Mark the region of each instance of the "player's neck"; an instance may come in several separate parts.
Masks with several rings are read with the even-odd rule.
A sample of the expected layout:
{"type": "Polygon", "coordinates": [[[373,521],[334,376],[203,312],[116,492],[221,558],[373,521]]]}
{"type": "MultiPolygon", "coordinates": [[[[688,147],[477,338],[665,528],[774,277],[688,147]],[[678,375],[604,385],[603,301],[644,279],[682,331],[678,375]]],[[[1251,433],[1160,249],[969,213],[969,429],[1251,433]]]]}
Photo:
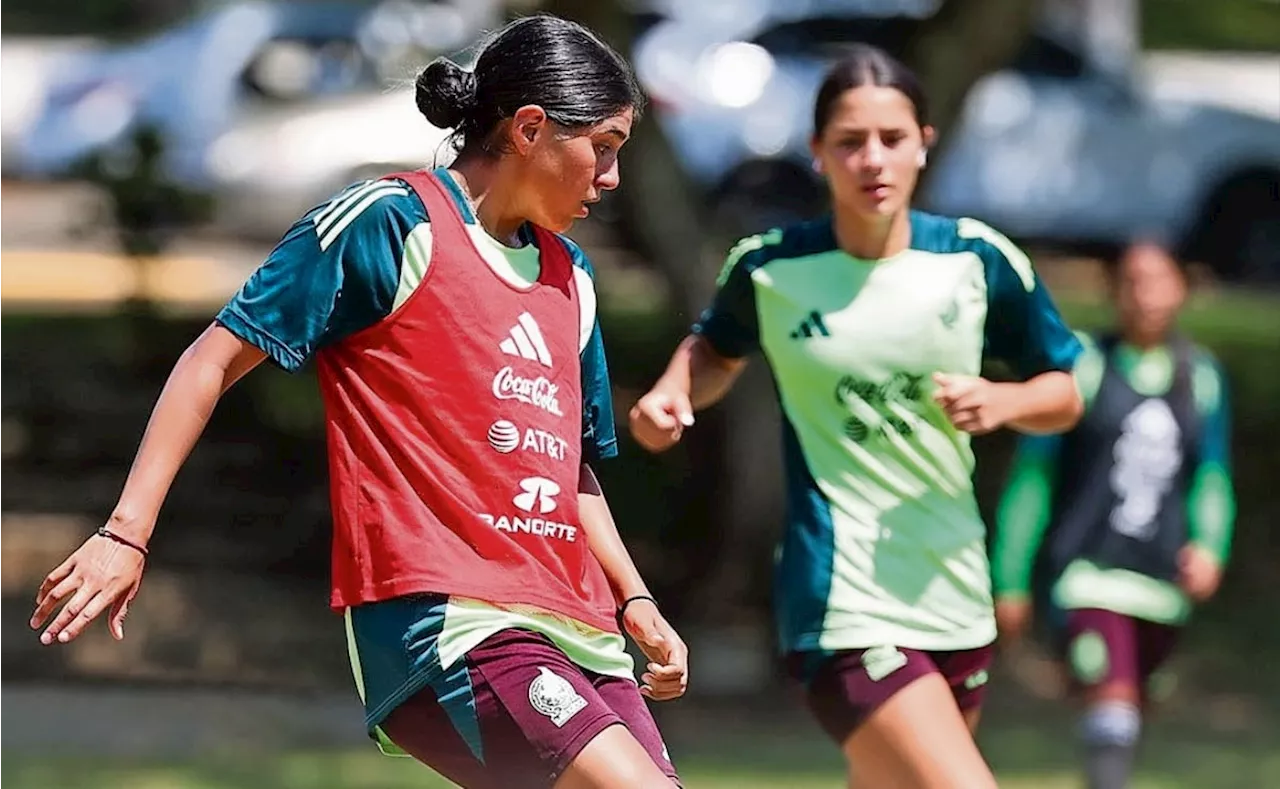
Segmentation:
{"type": "Polygon", "coordinates": [[[875,260],[891,257],[909,248],[911,240],[911,231],[909,214],[905,209],[890,217],[871,217],[838,210],[833,213],[833,228],[836,241],[840,249],[856,259],[875,260]]]}
{"type": "Polygon", "coordinates": [[[489,235],[503,244],[513,247],[520,246],[518,231],[525,221],[524,217],[513,213],[511,203],[501,197],[508,192],[501,187],[498,170],[492,163],[474,158],[465,158],[457,160],[450,170],[469,203],[479,223],[489,235]]]}
{"type": "Polygon", "coordinates": [[[1124,344],[1143,353],[1162,348],[1168,344],[1169,338],[1167,333],[1153,333],[1134,331],[1126,331],[1121,334],[1121,339],[1124,344]]]}

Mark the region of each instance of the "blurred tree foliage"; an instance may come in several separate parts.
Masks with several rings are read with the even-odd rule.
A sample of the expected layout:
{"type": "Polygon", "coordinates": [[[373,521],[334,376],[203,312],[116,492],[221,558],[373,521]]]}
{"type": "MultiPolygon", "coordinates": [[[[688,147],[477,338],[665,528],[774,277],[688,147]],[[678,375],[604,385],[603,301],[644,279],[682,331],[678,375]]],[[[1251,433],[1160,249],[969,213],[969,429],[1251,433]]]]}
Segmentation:
{"type": "Polygon", "coordinates": [[[85,35],[112,38],[125,38],[146,33],[173,24],[198,7],[199,3],[188,0],[15,0],[5,3],[3,20],[0,30],[4,35],[85,35]]]}
{"type": "Polygon", "coordinates": [[[1273,0],[1141,0],[1140,6],[1143,44],[1146,49],[1181,50],[1254,51],[1280,53],[1280,2],[1273,0]]]}
{"type": "Polygon", "coordinates": [[[144,261],[162,253],[181,232],[211,215],[213,207],[212,196],[181,186],[163,173],[164,140],[162,133],[154,127],[146,126],[137,129],[120,143],[95,153],[76,164],[72,169],[72,176],[99,186],[108,198],[109,213],[99,219],[117,234],[122,252],[135,261],[144,261]]]}
{"type": "Polygon", "coordinates": [[[122,313],[130,319],[137,341],[131,344],[137,369],[152,367],[167,369],[173,360],[154,341],[159,318],[151,287],[152,274],[159,256],[166,251],[179,235],[212,215],[214,203],[211,195],[195,191],[176,183],[165,175],[163,165],[165,146],[162,131],[146,125],[137,128],[118,143],[95,153],[76,163],[71,172],[74,177],[96,185],[107,199],[103,215],[89,218],[91,223],[99,224],[114,233],[120,250],[132,265],[134,277],[133,295],[122,305],[122,313]]]}
{"type": "MultiPolygon", "coordinates": [[[[1275,0],[1140,0],[1143,44],[1149,49],[1280,51],[1280,3],[1275,0]]],[[[87,35],[127,37],[162,28],[197,10],[203,4],[194,0],[8,0],[0,27],[2,34],[87,35]]],[[[509,6],[522,12],[540,4],[533,0],[511,0],[509,6]]]]}

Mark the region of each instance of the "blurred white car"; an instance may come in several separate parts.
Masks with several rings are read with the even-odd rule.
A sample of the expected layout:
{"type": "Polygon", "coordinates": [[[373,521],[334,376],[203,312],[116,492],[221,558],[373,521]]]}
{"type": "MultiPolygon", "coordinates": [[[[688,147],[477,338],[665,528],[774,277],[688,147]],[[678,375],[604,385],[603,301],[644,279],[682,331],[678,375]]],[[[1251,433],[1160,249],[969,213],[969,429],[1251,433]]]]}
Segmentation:
{"type": "Polygon", "coordinates": [[[431,125],[417,110],[412,86],[386,92],[342,97],[258,115],[234,127],[208,147],[207,170],[212,180],[216,204],[216,227],[246,237],[271,240],[280,237],[295,220],[348,183],[397,171],[445,165],[452,161],[453,149],[448,143],[448,132],[431,125]]]}
{"type": "Polygon", "coordinates": [[[76,57],[92,49],[96,44],[89,38],[70,38],[5,36],[0,51],[0,148],[3,152],[0,162],[6,176],[22,168],[20,147],[26,134],[40,119],[46,95],[55,78],[62,61],[76,57]]]}
{"type": "MultiPolygon", "coordinates": [[[[1152,96],[1138,87],[1136,78],[1103,70],[1067,41],[1036,33],[1016,63],[974,86],[943,155],[936,158],[920,203],[930,210],[985,219],[1018,239],[1104,252],[1139,235],[1155,235],[1179,246],[1186,257],[1208,263],[1227,279],[1280,285],[1280,122],[1265,116],[1152,96]]],[[[760,21],[727,37],[721,30],[674,20],[653,26],[633,47],[639,75],[653,99],[655,114],[683,164],[721,212],[743,227],[759,229],[816,211],[826,194],[811,168],[812,102],[825,71],[849,42],[864,41],[901,53],[920,21],[914,18],[841,15],[760,21]]]]}

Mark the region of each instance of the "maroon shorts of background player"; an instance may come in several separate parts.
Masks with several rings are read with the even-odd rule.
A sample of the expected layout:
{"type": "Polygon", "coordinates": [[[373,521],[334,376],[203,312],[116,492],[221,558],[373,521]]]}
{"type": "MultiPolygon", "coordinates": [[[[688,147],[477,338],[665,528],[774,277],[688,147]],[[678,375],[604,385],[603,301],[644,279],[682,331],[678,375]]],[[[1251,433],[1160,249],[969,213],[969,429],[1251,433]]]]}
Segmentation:
{"type": "Polygon", "coordinates": [[[1068,612],[1067,624],[1066,660],[1076,690],[1111,684],[1127,684],[1144,693],[1149,679],[1168,659],[1176,646],[1181,630],[1178,626],[1157,623],[1102,609],[1079,609],[1068,612]]]}
{"type": "Polygon", "coordinates": [[[945,680],[962,712],[980,707],[985,696],[993,647],[988,645],[974,649],[953,651],[927,651],[896,647],[844,650],[829,654],[795,653],[788,660],[790,674],[806,684],[806,701],[820,725],[837,744],[841,744],[879,707],[895,694],[920,677],[936,673],[945,680]]]}

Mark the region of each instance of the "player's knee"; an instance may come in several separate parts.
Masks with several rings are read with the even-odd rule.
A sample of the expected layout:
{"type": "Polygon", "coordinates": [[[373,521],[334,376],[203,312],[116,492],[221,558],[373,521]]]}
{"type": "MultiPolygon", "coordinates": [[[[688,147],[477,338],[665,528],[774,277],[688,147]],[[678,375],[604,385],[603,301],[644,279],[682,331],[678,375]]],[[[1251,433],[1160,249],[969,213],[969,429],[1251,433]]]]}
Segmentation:
{"type": "Polygon", "coordinates": [[[1103,747],[1107,746],[1128,747],[1136,743],[1141,733],[1141,714],[1137,706],[1121,701],[1107,701],[1090,706],[1081,719],[1079,729],[1079,737],[1088,746],[1103,747]]]}

